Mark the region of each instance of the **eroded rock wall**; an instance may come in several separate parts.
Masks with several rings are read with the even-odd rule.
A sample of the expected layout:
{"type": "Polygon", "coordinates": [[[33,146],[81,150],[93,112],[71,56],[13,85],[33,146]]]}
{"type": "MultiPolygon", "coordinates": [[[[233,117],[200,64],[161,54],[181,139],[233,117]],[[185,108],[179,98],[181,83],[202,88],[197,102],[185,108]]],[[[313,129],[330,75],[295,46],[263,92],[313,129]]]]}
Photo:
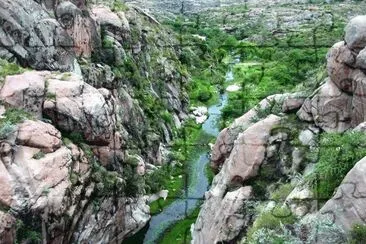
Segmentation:
{"type": "Polygon", "coordinates": [[[87,4],[84,0],[65,1],[49,0],[34,1],[22,0],[0,2],[0,58],[16,63],[28,69],[20,74],[1,77],[0,97],[1,101],[0,186],[3,190],[0,195],[0,239],[10,243],[17,241],[29,241],[28,233],[48,243],[103,243],[120,242],[146,225],[150,217],[145,188],[145,175],[153,166],[165,163],[165,147],[175,136],[174,131],[186,117],[188,101],[185,88],[188,78],[182,68],[178,58],[179,54],[174,47],[178,42],[157,20],[140,8],[116,4],[111,1],[93,1],[87,4]]]}

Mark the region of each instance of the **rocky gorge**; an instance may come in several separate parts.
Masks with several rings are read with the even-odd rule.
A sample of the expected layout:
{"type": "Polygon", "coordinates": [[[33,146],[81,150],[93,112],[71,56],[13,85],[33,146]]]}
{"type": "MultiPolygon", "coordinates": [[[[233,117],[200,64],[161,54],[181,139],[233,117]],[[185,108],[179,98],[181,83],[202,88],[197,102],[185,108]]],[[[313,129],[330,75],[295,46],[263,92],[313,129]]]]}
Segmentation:
{"type": "Polygon", "coordinates": [[[357,1],[334,2],[330,1],[213,1],[17,0],[1,0],[0,5],[0,177],[0,243],[288,243],[364,243],[366,236],[365,188],[366,152],[364,84],[366,80],[366,17],[362,14],[365,6],[357,1]]]}
{"type": "Polygon", "coordinates": [[[144,226],[150,218],[147,193],[144,175],[166,161],[165,146],[174,136],[173,128],[179,127],[181,122],[187,115],[187,97],[184,86],[186,78],[181,74],[174,47],[174,41],[156,20],[138,8],[128,8],[124,5],[106,1],[102,5],[83,1],[7,1],[0,2],[1,22],[0,55],[2,59],[1,68],[1,140],[1,230],[0,238],[2,243],[26,242],[69,243],[118,243],[144,226]],[[15,62],[27,69],[21,68],[9,62],[15,62]]]}

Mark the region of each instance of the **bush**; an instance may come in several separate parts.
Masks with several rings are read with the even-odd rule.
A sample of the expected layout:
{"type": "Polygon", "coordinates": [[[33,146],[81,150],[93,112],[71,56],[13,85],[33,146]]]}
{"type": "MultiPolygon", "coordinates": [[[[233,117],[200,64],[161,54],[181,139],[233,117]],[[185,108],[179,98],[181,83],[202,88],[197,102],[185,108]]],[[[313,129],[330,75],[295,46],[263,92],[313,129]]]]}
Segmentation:
{"type": "Polygon", "coordinates": [[[18,65],[14,63],[9,63],[8,61],[1,59],[0,60],[0,81],[5,77],[9,75],[13,75],[21,73],[25,71],[25,69],[24,69],[18,65]]]}
{"type": "Polygon", "coordinates": [[[343,134],[331,133],[326,133],[322,135],[319,142],[318,149],[312,152],[312,158],[317,158],[317,161],[315,169],[311,174],[306,177],[306,181],[309,182],[318,199],[327,200],[331,197],[335,189],[339,186],[346,175],[360,159],[366,156],[366,136],[364,133],[354,132],[347,132],[343,134]]]}
{"type": "Polygon", "coordinates": [[[16,130],[16,124],[21,123],[25,120],[29,119],[33,119],[33,117],[28,113],[23,110],[15,108],[9,108],[11,109],[7,109],[3,115],[3,118],[0,119],[0,139],[5,139],[12,133],[16,130]]]}
{"type": "Polygon", "coordinates": [[[287,197],[292,191],[295,188],[289,183],[285,184],[284,184],[278,187],[275,191],[271,193],[271,200],[273,200],[277,202],[284,201],[287,197]]]}
{"type": "Polygon", "coordinates": [[[21,123],[28,119],[33,119],[33,116],[30,114],[21,109],[15,108],[9,108],[11,109],[7,109],[3,115],[4,119],[3,117],[0,121],[1,125],[3,123],[7,123],[16,124],[21,123]]]}
{"type": "Polygon", "coordinates": [[[5,139],[11,134],[15,131],[16,128],[17,127],[9,122],[5,122],[1,124],[0,131],[0,140],[4,140],[5,139]]]}
{"type": "Polygon", "coordinates": [[[350,239],[349,243],[352,244],[362,244],[366,242],[366,225],[364,224],[354,224],[350,232],[350,239]]]}
{"type": "Polygon", "coordinates": [[[296,219],[296,217],[292,214],[290,209],[286,206],[277,206],[271,211],[265,211],[261,212],[255,220],[253,224],[250,228],[247,233],[247,237],[250,243],[253,243],[254,239],[256,239],[257,232],[261,230],[261,229],[272,230],[276,231],[277,230],[281,230],[281,225],[291,224],[295,223],[296,219]]]}

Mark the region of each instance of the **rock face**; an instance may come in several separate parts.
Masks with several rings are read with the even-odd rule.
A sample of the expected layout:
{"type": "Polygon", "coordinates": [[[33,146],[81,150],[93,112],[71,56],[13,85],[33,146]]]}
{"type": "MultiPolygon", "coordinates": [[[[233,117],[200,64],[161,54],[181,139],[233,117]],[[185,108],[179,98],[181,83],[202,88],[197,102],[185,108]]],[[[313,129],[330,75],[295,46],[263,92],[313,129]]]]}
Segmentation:
{"type": "Polygon", "coordinates": [[[363,71],[364,63],[364,49],[366,45],[366,38],[363,29],[365,22],[365,16],[358,16],[351,20],[346,27],[345,41],[337,43],[329,50],[327,57],[327,67],[329,78],[325,79],[325,84],[316,91],[314,95],[310,97],[305,101],[303,106],[298,112],[299,118],[308,121],[314,121],[315,124],[327,132],[343,132],[350,128],[354,127],[361,123],[365,120],[364,93],[366,77],[363,71]]]}
{"type": "Polygon", "coordinates": [[[320,209],[319,214],[329,216],[332,221],[336,224],[343,227],[344,230],[349,231],[354,224],[365,224],[366,212],[365,205],[366,207],[366,181],[365,177],[366,169],[366,158],[362,158],[346,176],[337,190],[335,194],[331,200],[330,200],[320,209]]]}
{"type": "Polygon", "coordinates": [[[51,18],[47,12],[38,4],[34,1],[7,1],[0,2],[1,18],[3,21],[0,29],[1,35],[0,41],[1,45],[1,51],[6,52],[12,57],[16,58],[19,62],[26,66],[30,66],[36,69],[56,70],[69,71],[73,70],[73,61],[75,56],[72,49],[73,45],[72,39],[68,36],[66,32],[56,20],[51,18]]]}
{"type": "Polygon", "coordinates": [[[17,231],[34,233],[37,239],[50,243],[121,243],[124,238],[133,234],[146,225],[150,217],[146,194],[153,194],[146,185],[144,177],[166,161],[165,143],[170,142],[174,135],[174,130],[187,116],[188,99],[185,90],[187,76],[181,73],[181,64],[174,46],[177,42],[151,15],[136,7],[116,7],[114,1],[92,1],[76,0],[68,1],[46,0],[6,0],[0,2],[0,58],[31,69],[20,74],[3,77],[0,92],[1,107],[0,130],[1,134],[0,149],[0,206],[0,239],[6,243],[29,242],[31,237],[22,237],[17,231]],[[165,120],[161,112],[166,112],[165,120]]]}
{"type": "Polygon", "coordinates": [[[229,127],[224,129],[220,132],[216,141],[212,149],[211,158],[211,166],[214,170],[218,170],[221,166],[225,160],[230,154],[232,150],[234,145],[234,141],[238,138],[239,133],[243,132],[253,124],[253,120],[257,117],[257,109],[263,110],[271,106],[271,103],[275,103],[279,108],[283,112],[288,112],[300,108],[304,100],[303,96],[300,94],[293,93],[295,94],[280,94],[272,95],[264,99],[254,108],[250,110],[242,116],[236,119],[229,127]]]}
{"type": "Polygon", "coordinates": [[[250,126],[241,133],[238,134],[232,149],[228,158],[223,165],[219,173],[215,176],[210,189],[205,195],[205,201],[195,224],[192,228],[192,233],[193,243],[206,243],[229,242],[234,240],[242,230],[246,228],[250,219],[250,213],[246,213],[242,211],[246,201],[249,200],[252,195],[251,187],[246,186],[242,186],[245,182],[254,177],[257,176],[259,169],[264,162],[266,157],[266,146],[269,140],[272,128],[280,123],[280,117],[273,115],[269,115],[268,117],[250,126]]]}

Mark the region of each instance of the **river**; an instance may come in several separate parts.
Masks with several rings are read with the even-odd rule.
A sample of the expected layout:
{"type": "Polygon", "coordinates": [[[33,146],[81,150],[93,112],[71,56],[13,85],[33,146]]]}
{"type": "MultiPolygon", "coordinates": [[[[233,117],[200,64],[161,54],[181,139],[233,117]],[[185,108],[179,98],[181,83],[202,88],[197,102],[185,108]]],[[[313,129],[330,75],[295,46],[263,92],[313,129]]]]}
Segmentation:
{"type": "MultiPolygon", "coordinates": [[[[191,212],[198,207],[199,201],[203,199],[204,193],[209,189],[209,183],[205,171],[209,160],[208,156],[210,152],[208,147],[201,147],[205,149],[197,156],[197,158],[190,163],[189,173],[186,177],[188,184],[185,194],[181,199],[178,199],[162,210],[162,212],[152,217],[147,227],[140,231],[137,235],[144,235],[143,242],[145,244],[155,244],[168,228],[180,220],[185,218],[191,212]]],[[[222,109],[227,103],[228,99],[228,95],[226,92],[222,94],[216,104],[213,105],[208,108],[208,118],[202,125],[202,130],[207,134],[216,137],[220,132],[218,122],[220,118],[222,109]]],[[[232,64],[230,68],[226,75],[226,82],[229,82],[233,80],[232,64]]],[[[141,243],[142,237],[139,242],[134,242],[137,244],[141,243]]]]}

